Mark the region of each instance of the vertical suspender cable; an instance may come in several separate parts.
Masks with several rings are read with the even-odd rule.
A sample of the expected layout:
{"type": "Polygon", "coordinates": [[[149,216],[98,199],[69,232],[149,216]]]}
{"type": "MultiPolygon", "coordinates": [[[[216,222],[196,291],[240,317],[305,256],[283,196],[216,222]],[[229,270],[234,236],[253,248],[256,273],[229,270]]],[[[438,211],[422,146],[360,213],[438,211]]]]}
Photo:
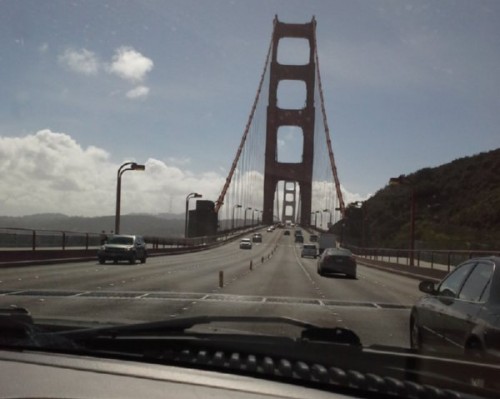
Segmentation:
{"type": "Polygon", "coordinates": [[[337,197],[339,201],[341,215],[344,217],[345,211],[345,206],[342,194],[333,152],[331,142],[329,129],[326,114],[324,103],[324,99],[321,80],[317,48],[316,35],[314,29],[315,54],[314,54],[316,63],[319,91],[321,102],[321,109],[323,117],[323,121],[325,129],[325,133],[329,155],[331,167],[335,183],[337,193],[337,197]]]}
{"type": "MultiPolygon", "coordinates": [[[[218,212],[220,208],[223,204],[226,193],[230,184],[240,156],[246,140],[253,118],[257,105],[260,95],[265,75],[267,71],[272,48],[273,40],[271,39],[263,71],[261,75],[260,81],[256,96],[250,113],[246,127],[244,132],[239,146],[234,160],[231,167],[230,171],[223,188],[221,193],[218,198],[215,205],[215,212],[218,212]]],[[[274,26],[273,31],[272,38],[274,37],[274,26]]]]}

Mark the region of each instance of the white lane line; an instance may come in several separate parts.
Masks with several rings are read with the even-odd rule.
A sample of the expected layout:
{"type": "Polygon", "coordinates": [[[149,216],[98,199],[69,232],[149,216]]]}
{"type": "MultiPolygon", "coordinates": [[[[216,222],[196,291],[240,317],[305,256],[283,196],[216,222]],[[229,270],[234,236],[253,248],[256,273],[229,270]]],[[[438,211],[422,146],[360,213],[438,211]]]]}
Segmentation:
{"type": "Polygon", "coordinates": [[[315,285],[316,284],[314,280],[312,278],[309,273],[305,268],[298,257],[297,253],[294,248],[294,254],[299,265],[303,271],[306,276],[307,276],[311,283],[315,285]]]}

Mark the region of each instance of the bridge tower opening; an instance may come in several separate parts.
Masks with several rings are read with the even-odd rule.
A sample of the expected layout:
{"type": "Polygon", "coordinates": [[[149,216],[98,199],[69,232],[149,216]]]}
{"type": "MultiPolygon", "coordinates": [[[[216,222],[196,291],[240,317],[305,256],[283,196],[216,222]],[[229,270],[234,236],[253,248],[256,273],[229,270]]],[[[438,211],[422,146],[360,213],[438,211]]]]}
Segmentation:
{"type": "MultiPolygon", "coordinates": [[[[310,23],[302,24],[291,24],[278,21],[276,16],[272,43],[272,56],[270,65],[269,98],[267,113],[266,140],[264,180],[264,191],[263,224],[273,224],[273,206],[275,199],[276,187],[279,181],[285,180],[285,198],[287,183],[293,182],[293,191],[296,193],[295,183],[299,185],[300,201],[296,201],[295,193],[293,201],[293,217],[299,216],[298,222],[304,226],[310,225],[314,145],[314,129],[315,119],[314,98],[315,76],[315,30],[316,24],[314,17],[310,23]],[[304,136],[302,159],[300,163],[280,162],[277,155],[278,143],[278,131],[281,126],[295,126],[301,128],[304,136]],[[288,41],[295,38],[303,43],[305,38],[309,45],[308,62],[300,65],[290,64],[282,64],[278,62],[278,49],[280,40],[284,38],[288,41]],[[305,105],[299,109],[280,108],[278,101],[278,86],[285,81],[296,81],[305,83],[305,98],[300,103],[305,105]]],[[[283,220],[285,220],[285,200],[283,210],[283,220]]]]}
{"type": "Polygon", "coordinates": [[[283,199],[283,208],[282,219],[281,217],[282,222],[286,224],[288,222],[292,223],[296,223],[297,217],[297,209],[296,211],[297,205],[297,195],[296,182],[286,181],[284,182],[283,199]]]}

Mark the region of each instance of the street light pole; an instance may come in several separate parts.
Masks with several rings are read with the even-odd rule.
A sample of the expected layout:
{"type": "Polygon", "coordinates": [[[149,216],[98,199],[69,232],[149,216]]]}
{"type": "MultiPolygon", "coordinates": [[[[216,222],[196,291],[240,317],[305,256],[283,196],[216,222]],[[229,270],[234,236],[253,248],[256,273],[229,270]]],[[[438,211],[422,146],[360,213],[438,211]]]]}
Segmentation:
{"type": "Polygon", "coordinates": [[[231,231],[232,230],[234,230],[234,228],[235,210],[236,208],[240,208],[243,206],[240,204],[236,204],[238,205],[234,205],[232,215],[231,231]]]}
{"type": "Polygon", "coordinates": [[[145,171],[145,165],[141,165],[134,162],[126,162],[120,166],[117,172],[117,181],[116,198],[115,221],[115,234],[120,234],[120,228],[121,194],[121,177],[124,172],[130,170],[145,171]]]}
{"type": "Polygon", "coordinates": [[[202,195],[195,192],[191,192],[193,193],[188,194],[186,198],[185,209],[185,228],[184,237],[187,238],[188,238],[188,221],[189,203],[189,199],[194,198],[200,198],[203,196],[202,195]]]}

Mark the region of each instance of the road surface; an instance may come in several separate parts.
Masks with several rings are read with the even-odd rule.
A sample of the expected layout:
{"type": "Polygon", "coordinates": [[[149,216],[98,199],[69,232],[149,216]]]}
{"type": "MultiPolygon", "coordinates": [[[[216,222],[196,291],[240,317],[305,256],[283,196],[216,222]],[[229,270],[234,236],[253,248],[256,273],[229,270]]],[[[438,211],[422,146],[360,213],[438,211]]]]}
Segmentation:
{"type": "MultiPolygon", "coordinates": [[[[15,305],[25,307],[36,317],[64,318],[111,322],[134,322],[159,320],[182,316],[205,315],[287,316],[324,326],[350,328],[360,337],[363,345],[376,344],[409,347],[408,322],[410,307],[420,295],[417,280],[371,268],[358,264],[358,278],[354,280],[339,276],[321,277],[316,272],[316,259],[300,258],[300,244],[295,244],[293,233],[286,237],[282,228],[271,232],[262,231],[263,242],[254,245],[251,250],[240,250],[237,240],[221,247],[195,253],[149,258],[146,264],[110,263],[99,265],[97,261],[51,265],[7,268],[0,271],[0,307],[15,305]],[[223,272],[223,284],[220,288],[220,272],[223,272]]],[[[284,326],[269,326],[273,333],[282,331],[284,326]]],[[[244,326],[245,331],[254,326],[244,326]]]]}

